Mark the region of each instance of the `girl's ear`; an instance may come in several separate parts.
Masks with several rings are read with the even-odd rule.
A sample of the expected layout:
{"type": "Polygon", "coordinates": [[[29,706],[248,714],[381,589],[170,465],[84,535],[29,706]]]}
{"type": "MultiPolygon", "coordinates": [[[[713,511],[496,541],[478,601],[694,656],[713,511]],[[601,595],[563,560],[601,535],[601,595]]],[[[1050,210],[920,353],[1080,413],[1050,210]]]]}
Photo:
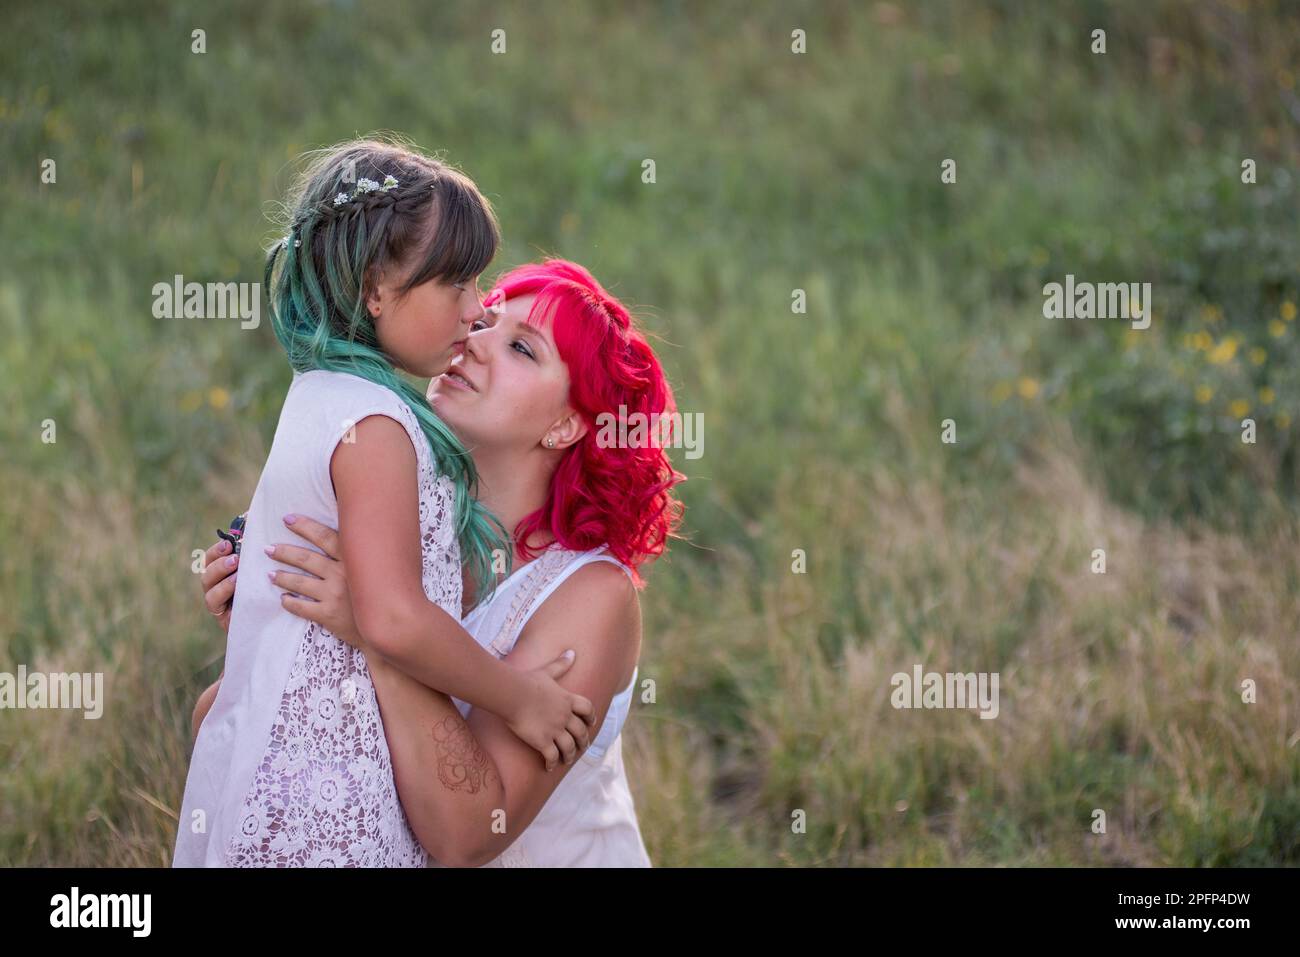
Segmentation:
{"type": "Polygon", "coordinates": [[[382,276],[374,270],[368,270],[364,282],[364,295],[365,305],[373,320],[377,319],[383,310],[385,299],[384,291],[381,286],[382,276]]]}

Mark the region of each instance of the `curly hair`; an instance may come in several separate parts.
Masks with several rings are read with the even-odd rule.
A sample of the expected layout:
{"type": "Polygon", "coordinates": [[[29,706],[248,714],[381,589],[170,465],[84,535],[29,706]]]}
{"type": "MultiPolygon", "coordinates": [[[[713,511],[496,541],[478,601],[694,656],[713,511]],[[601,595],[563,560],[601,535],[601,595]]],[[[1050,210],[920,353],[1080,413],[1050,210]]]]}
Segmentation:
{"type": "Polygon", "coordinates": [[[643,421],[671,421],[677,411],[672,391],[657,357],[628,310],[583,267],[565,260],[551,259],[522,266],[503,274],[484,301],[488,307],[519,296],[536,295],[527,322],[537,327],[549,319],[558,351],[569,370],[569,402],[588,426],[585,435],[565,452],[551,480],[546,505],[522,519],[514,532],[521,556],[528,560],[538,553],[525,545],[534,533],[549,532],[563,548],[586,550],[603,545],[631,570],[637,588],[645,586],[638,566],[662,553],[680,525],[683,507],[671,490],[686,477],[673,469],[660,441],[617,443],[602,442],[597,422],[609,415],[644,415],[643,421]]]}

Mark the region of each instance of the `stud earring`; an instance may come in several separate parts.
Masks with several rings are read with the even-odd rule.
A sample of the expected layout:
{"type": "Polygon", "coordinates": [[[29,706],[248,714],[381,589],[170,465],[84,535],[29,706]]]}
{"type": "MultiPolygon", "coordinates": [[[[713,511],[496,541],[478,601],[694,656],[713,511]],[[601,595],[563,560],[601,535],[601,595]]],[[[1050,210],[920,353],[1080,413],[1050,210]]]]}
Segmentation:
{"type": "Polygon", "coordinates": [[[554,438],[547,438],[547,444],[548,448],[554,448],[555,442],[554,438]]]}

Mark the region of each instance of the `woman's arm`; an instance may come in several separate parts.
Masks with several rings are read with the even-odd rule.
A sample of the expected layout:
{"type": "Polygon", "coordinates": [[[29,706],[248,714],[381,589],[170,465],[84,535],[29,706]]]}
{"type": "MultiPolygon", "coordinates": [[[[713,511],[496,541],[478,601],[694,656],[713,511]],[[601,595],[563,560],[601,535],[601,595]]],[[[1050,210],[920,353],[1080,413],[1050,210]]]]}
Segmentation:
{"type": "MultiPolygon", "coordinates": [[[[206,550],[200,582],[205,607],[217,620],[223,631],[228,630],[229,622],[237,576],[238,555],[233,554],[230,541],[220,540],[206,550]]],[[[219,689],[221,679],[224,675],[224,670],[215,682],[201,693],[192,714],[192,738],[196,739],[200,727],[210,709],[219,689]]]]}
{"type": "MultiPolygon", "coordinates": [[[[475,707],[465,721],[446,695],[435,692],[388,664],[372,670],[401,803],[416,835],[435,859],[450,866],[478,866],[498,856],[531,824],[572,764],[550,773],[539,766],[535,756],[497,715],[475,707]]],[[[574,647],[579,655],[561,683],[593,700],[598,728],[615,694],[627,684],[640,649],[640,613],[635,591],[624,572],[609,563],[598,562],[578,570],[532,616],[506,662],[516,668],[556,667],[555,655],[566,646],[574,647]]]]}
{"type": "MultiPolygon", "coordinates": [[[[509,728],[552,762],[577,750],[571,727],[574,718],[592,715],[591,703],[578,694],[569,693],[540,671],[524,672],[502,664],[478,644],[453,617],[428,599],[423,590],[417,458],[406,429],[390,417],[373,415],[355,425],[355,442],[338,444],[332,456],[331,472],[338,504],[341,557],[348,568],[354,617],[369,649],[422,682],[504,717],[509,728]]],[[[271,578],[293,589],[293,582],[282,582],[278,571],[271,578]]]]}
{"type": "Polygon", "coordinates": [[[221,679],[224,675],[224,670],[219,678],[203,692],[199,697],[192,715],[192,738],[196,740],[201,725],[210,710],[220,686],[221,679]]]}

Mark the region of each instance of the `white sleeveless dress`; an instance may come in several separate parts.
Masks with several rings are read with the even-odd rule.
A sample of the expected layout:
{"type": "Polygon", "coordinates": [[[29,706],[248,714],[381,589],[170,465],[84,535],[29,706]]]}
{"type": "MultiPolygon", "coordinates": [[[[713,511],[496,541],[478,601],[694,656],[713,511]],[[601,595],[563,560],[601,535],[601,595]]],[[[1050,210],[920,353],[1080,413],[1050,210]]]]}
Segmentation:
{"type": "Polygon", "coordinates": [[[417,454],[424,591],[429,599],[457,618],[461,609],[460,555],[455,532],[452,481],[436,473],[429,446],[412,410],[393,392],[356,376],[315,370],[296,374],[284,404],[272,447],[251,505],[241,552],[240,576],[228,634],[224,678],[195,743],[181,813],[173,866],[426,866],[428,856],[411,831],[399,800],[374,689],[363,655],[315,624],[296,617],[280,607],[281,590],[267,579],[267,572],[279,566],[263,552],[266,545],[295,539],[281,517],[293,511],[338,528],[338,510],[328,466],[335,447],[362,418],[380,413],[404,426],[417,454]]]}
{"type": "MultiPolygon", "coordinates": [[[[629,711],[638,673],[636,668],[627,687],[615,695],[590,746],[561,781],[531,824],[510,847],[485,867],[647,867],[651,865],[640,832],[622,758],[620,733],[629,711]]],[[[481,645],[502,659],[511,651],[529,618],[571,574],[592,561],[608,561],[627,569],[602,547],[583,552],[549,549],[514,572],[498,588],[488,603],[474,609],[462,623],[481,645]]],[[[471,705],[453,698],[462,715],[468,715],[471,705]]]]}

